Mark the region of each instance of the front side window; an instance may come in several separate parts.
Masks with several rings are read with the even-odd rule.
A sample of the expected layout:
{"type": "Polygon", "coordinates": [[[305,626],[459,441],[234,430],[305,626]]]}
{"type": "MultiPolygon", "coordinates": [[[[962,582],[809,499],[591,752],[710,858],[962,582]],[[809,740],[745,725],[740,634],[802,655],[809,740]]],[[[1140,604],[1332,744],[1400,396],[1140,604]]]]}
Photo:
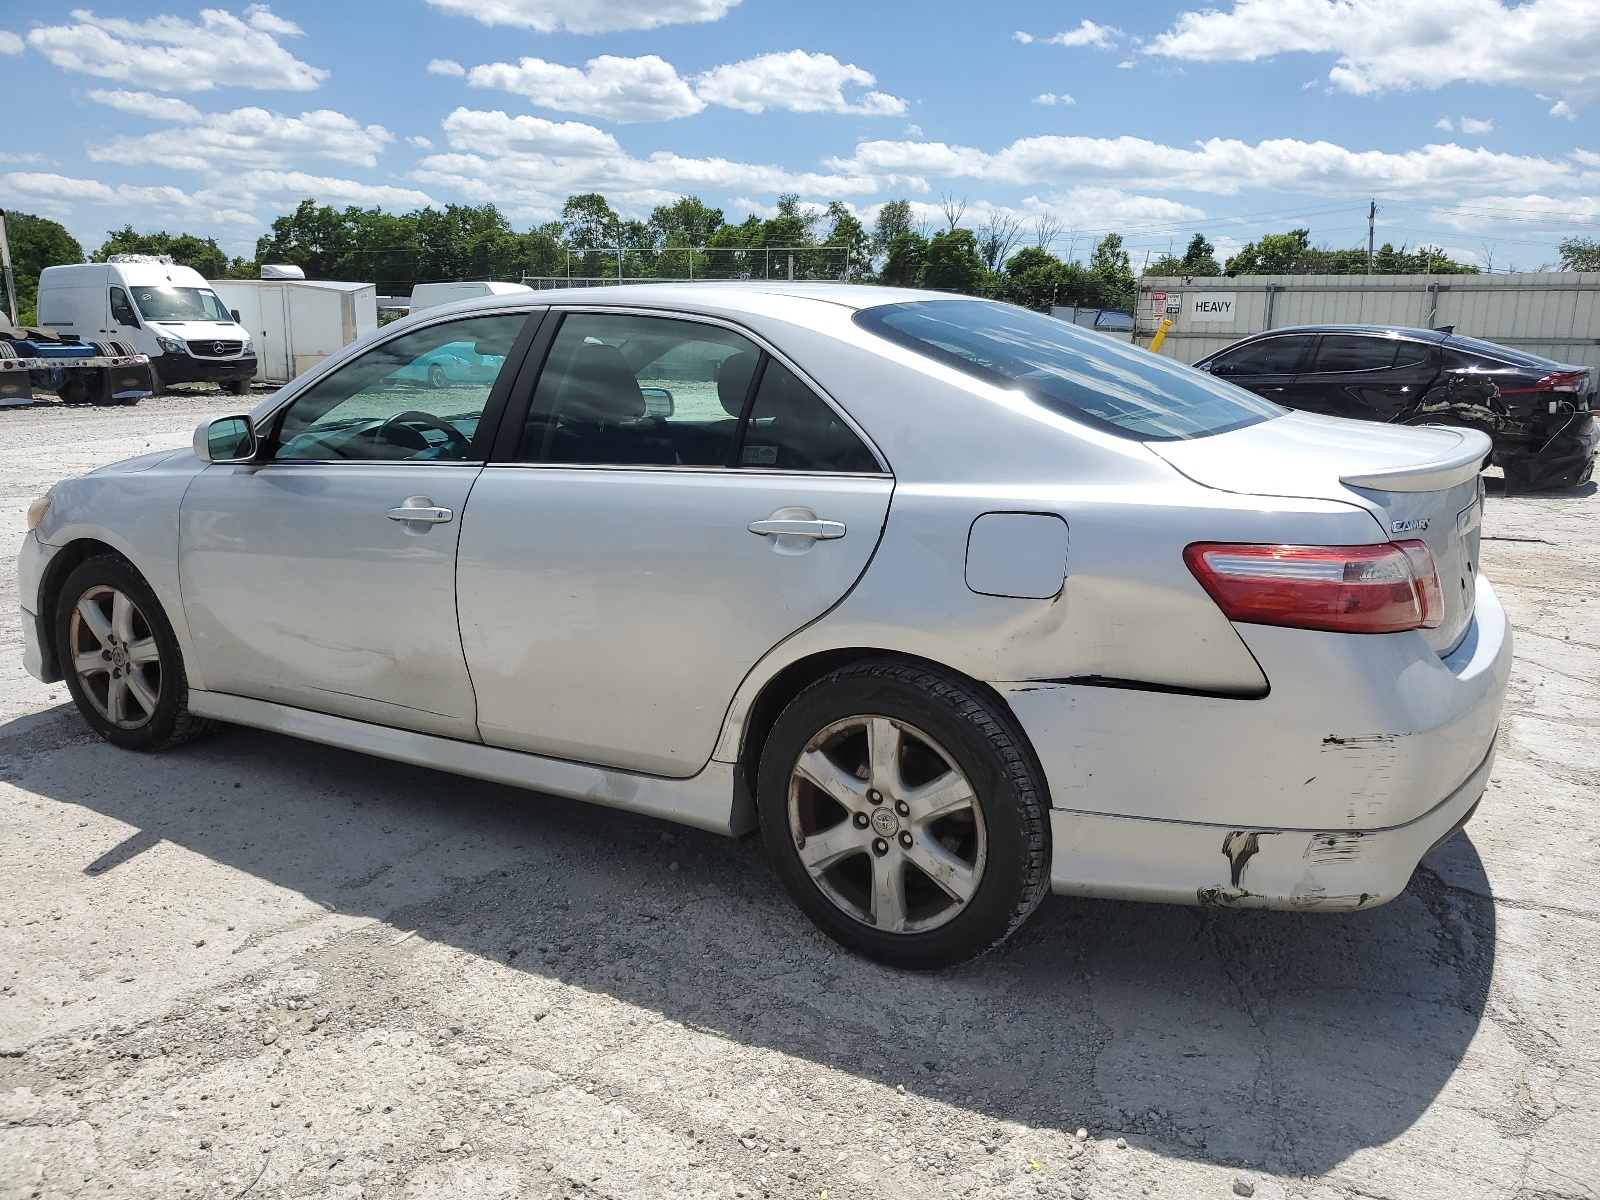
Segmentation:
{"type": "Polygon", "coordinates": [[[137,286],[132,289],[133,297],[139,311],[148,322],[215,322],[232,323],[231,315],[214,292],[209,289],[178,287],[137,286]]]}
{"type": "Polygon", "coordinates": [[[1341,373],[1386,370],[1393,366],[1399,344],[1398,339],[1356,334],[1325,334],[1321,338],[1311,370],[1316,373],[1341,373]]]}
{"type": "Polygon", "coordinates": [[[110,309],[113,318],[118,324],[134,328],[140,327],[139,321],[130,302],[126,292],[120,287],[111,287],[110,292],[110,309]]]}
{"type": "Polygon", "coordinates": [[[1282,336],[1264,339],[1213,359],[1212,372],[1223,377],[1293,374],[1300,361],[1308,339],[1301,337],[1282,336]]]}
{"type": "Polygon", "coordinates": [[[620,314],[577,313],[566,316],[552,345],[534,397],[517,455],[519,461],[586,465],[744,467],[784,470],[879,471],[876,459],[825,402],[748,338],[722,327],[674,318],[620,314]]]}
{"type": "Polygon", "coordinates": [[[474,458],[471,448],[485,404],[529,315],[518,313],[462,319],[414,330],[367,351],[298,395],[285,413],[278,431],[275,458],[309,460],[461,461],[474,458]]]}
{"type": "Polygon", "coordinates": [[[998,386],[1020,388],[1043,407],[1124,436],[1155,440],[1194,438],[1241,428],[1282,414],[1283,410],[1205,374],[1059,320],[1008,305],[978,300],[938,300],[885,305],[861,310],[853,319],[871,332],[998,386]]]}

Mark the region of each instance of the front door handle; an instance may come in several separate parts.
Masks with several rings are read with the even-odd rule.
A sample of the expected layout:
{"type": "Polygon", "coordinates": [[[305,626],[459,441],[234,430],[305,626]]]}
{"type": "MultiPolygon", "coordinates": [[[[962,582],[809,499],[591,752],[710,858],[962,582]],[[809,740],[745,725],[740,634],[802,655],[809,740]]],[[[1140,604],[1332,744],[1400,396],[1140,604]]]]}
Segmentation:
{"type": "Polygon", "coordinates": [[[452,510],[434,505],[430,498],[423,496],[412,496],[403,501],[401,506],[388,510],[386,514],[388,519],[404,523],[410,528],[450,522],[453,518],[452,510]]]}
{"type": "Polygon", "coordinates": [[[845,537],[846,527],[843,522],[814,518],[804,519],[775,517],[751,522],[748,527],[750,532],[764,536],[797,537],[819,540],[830,540],[845,537]]]}

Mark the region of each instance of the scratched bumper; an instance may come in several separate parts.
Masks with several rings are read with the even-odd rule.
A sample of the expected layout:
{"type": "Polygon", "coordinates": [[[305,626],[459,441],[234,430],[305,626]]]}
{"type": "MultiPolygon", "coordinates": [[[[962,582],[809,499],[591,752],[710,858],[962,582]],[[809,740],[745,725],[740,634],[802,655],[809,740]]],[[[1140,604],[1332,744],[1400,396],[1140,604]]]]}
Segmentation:
{"type": "Polygon", "coordinates": [[[1209,906],[1333,911],[1375,907],[1403,892],[1420,858],[1470,819],[1487,785],[1495,756],[1492,747],[1475,771],[1431,811],[1405,825],[1375,830],[1234,829],[1228,827],[1052,810],[1052,889],[1059,894],[1209,906]]]}
{"type": "Polygon", "coordinates": [[[32,532],[25,535],[17,563],[18,592],[21,598],[21,621],[23,637],[23,667],[30,675],[44,682],[57,682],[61,677],[51,649],[47,624],[35,611],[44,571],[58,548],[41,543],[32,532]]]}

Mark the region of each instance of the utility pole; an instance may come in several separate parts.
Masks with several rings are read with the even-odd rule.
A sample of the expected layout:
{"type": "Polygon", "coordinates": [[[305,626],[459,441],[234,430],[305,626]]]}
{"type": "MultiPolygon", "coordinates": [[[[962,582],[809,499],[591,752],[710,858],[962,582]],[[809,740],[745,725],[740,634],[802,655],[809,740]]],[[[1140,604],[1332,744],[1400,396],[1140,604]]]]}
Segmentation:
{"type": "Polygon", "coordinates": [[[1369,204],[1369,233],[1367,259],[1367,273],[1370,277],[1374,272],[1374,249],[1376,204],[1374,198],[1369,204]]]}

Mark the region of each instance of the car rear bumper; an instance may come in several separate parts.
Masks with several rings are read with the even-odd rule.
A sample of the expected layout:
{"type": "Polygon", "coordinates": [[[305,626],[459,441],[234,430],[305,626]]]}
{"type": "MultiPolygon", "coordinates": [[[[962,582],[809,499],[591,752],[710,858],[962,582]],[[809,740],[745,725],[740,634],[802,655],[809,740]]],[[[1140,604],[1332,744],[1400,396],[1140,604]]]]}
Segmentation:
{"type": "Polygon", "coordinates": [[[1240,625],[1239,629],[1269,678],[1271,692],[1259,701],[1079,685],[998,684],[1032,742],[1051,788],[1054,845],[1053,886],[1062,893],[1180,902],[1289,907],[1366,907],[1397,894],[1423,852],[1464,819],[1483,792],[1511,665],[1511,628],[1492,588],[1479,577],[1472,622],[1462,643],[1444,659],[1429,650],[1419,634],[1344,635],[1240,625]]]}
{"type": "Polygon", "coordinates": [[[1059,894],[1208,906],[1289,909],[1349,910],[1379,906],[1403,892],[1418,862],[1431,848],[1465,825],[1475,811],[1487,785],[1495,754],[1492,745],[1476,770],[1431,811],[1405,825],[1373,830],[1254,829],[1052,810],[1052,890],[1059,894]]]}

